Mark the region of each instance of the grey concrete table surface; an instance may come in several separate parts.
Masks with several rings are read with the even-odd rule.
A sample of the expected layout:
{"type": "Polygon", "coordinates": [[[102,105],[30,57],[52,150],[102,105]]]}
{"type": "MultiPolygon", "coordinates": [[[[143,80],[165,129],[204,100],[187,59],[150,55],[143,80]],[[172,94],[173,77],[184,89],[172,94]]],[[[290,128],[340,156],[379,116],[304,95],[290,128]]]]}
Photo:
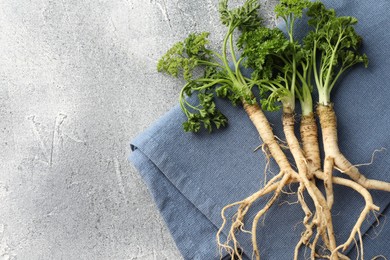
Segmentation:
{"type": "MultiPolygon", "coordinates": [[[[182,39],[190,32],[211,31],[210,39],[215,44],[220,43],[225,28],[220,24],[217,9],[218,0],[189,1],[181,0],[98,0],[94,1],[78,0],[1,0],[0,8],[0,259],[182,259],[179,254],[142,181],[135,170],[127,161],[130,140],[140,133],[176,104],[182,81],[156,73],[156,61],[174,42],[182,39]]],[[[275,1],[263,1],[264,13],[272,9],[275,1]]]]}

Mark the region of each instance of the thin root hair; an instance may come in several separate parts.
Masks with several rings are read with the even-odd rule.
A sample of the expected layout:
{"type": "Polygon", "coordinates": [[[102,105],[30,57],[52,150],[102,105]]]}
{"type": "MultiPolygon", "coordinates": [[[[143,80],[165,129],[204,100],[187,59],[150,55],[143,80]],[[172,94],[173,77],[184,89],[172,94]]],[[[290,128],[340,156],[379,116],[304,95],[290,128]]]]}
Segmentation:
{"type": "Polygon", "coordinates": [[[383,230],[384,227],[387,221],[387,219],[386,215],[380,214],[378,212],[378,216],[375,214],[377,212],[373,211],[373,215],[374,215],[376,219],[375,226],[373,223],[372,227],[373,227],[372,231],[373,231],[375,235],[373,236],[367,233],[363,235],[366,236],[370,238],[372,240],[378,237],[383,230]],[[383,218],[382,224],[382,226],[378,217],[379,215],[380,216],[383,218]],[[378,230],[375,228],[380,227],[380,229],[378,230]]]}
{"type": "Polygon", "coordinates": [[[387,258],[386,257],[382,255],[377,255],[379,256],[376,256],[370,260],[377,260],[381,258],[384,258],[382,259],[387,260],[387,258]]]}
{"type": "Polygon", "coordinates": [[[337,167],[335,167],[335,169],[342,173],[345,173],[352,169],[354,167],[369,166],[373,164],[375,156],[376,153],[386,151],[387,149],[383,147],[381,149],[377,149],[373,151],[370,162],[366,163],[357,164],[353,165],[348,168],[344,170],[341,169],[337,167]]]}
{"type": "Polygon", "coordinates": [[[296,201],[291,202],[287,200],[281,202],[277,205],[280,206],[282,206],[286,204],[288,205],[292,205],[299,204],[299,201],[298,200],[296,201]]]}

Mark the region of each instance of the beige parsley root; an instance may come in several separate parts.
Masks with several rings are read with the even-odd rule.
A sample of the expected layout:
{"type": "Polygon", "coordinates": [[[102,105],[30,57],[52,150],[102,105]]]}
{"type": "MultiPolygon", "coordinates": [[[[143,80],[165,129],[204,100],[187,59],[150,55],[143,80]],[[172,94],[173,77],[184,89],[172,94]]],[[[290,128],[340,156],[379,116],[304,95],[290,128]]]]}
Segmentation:
{"type": "Polygon", "coordinates": [[[335,168],[339,169],[339,171],[347,175],[352,179],[367,189],[381,190],[390,192],[390,183],[378,180],[368,179],[362,174],[360,172],[358,168],[350,163],[346,157],[342,154],[338,147],[337,126],[336,114],[335,114],[332,103],[328,105],[319,105],[317,108],[317,113],[319,117],[321,125],[321,129],[323,137],[324,148],[325,154],[325,160],[330,161],[328,165],[329,170],[335,168]]]}
{"type": "Polygon", "coordinates": [[[309,174],[314,175],[317,171],[321,171],[321,166],[320,151],[318,143],[318,129],[314,113],[312,112],[307,115],[302,115],[300,123],[300,134],[302,142],[302,147],[306,160],[307,165],[309,169],[309,174]]]}
{"type": "Polygon", "coordinates": [[[243,259],[240,255],[239,246],[235,233],[244,229],[244,219],[248,211],[252,204],[265,195],[273,192],[271,199],[267,202],[266,206],[257,213],[253,221],[251,230],[253,249],[256,259],[260,259],[256,233],[258,221],[269,209],[280,195],[284,187],[288,184],[299,181],[302,178],[292,168],[287,158],[276,140],[271,127],[268,121],[260,107],[257,104],[251,105],[244,102],[244,108],[253,124],[256,128],[264,144],[273,158],[274,158],[279,167],[279,173],[270,180],[267,183],[262,189],[243,200],[230,204],[224,207],[221,212],[223,223],[217,234],[218,245],[229,253],[232,259],[243,259]],[[220,237],[221,233],[225,227],[227,221],[225,217],[225,211],[233,206],[238,206],[237,212],[234,216],[227,236],[228,238],[226,242],[222,243],[220,237]]]}
{"type": "Polygon", "coordinates": [[[314,113],[307,117],[302,117],[300,129],[303,149],[308,161],[308,166],[316,177],[324,182],[326,190],[328,204],[331,208],[334,199],[333,194],[333,189],[329,189],[329,183],[338,185],[354,190],[362,196],[365,202],[365,206],[360,215],[347,241],[343,244],[338,246],[337,249],[332,251],[332,256],[334,259],[334,254],[340,249],[344,250],[353,242],[355,237],[360,231],[363,220],[366,218],[370,211],[379,211],[379,207],[374,204],[372,197],[368,189],[356,181],[333,176],[332,173],[334,167],[332,158],[330,158],[325,155],[324,172],[319,167],[321,164],[319,152],[318,133],[317,125],[315,120],[314,113]]]}
{"type": "MultiPolygon", "coordinates": [[[[336,249],[336,241],[335,239],[330,208],[325,198],[314,182],[309,180],[309,177],[312,176],[306,162],[306,159],[301,148],[298,140],[294,132],[294,126],[295,124],[293,111],[287,107],[284,109],[283,118],[283,127],[286,139],[290,150],[293,156],[298,169],[298,171],[301,177],[301,181],[309,194],[314,203],[315,207],[315,211],[319,212],[316,216],[320,219],[316,220],[317,225],[317,232],[320,233],[325,232],[325,226],[326,228],[327,235],[323,235],[324,241],[327,245],[328,249],[332,252],[336,249]]],[[[334,259],[338,259],[337,253],[334,259]]],[[[315,248],[315,245],[312,247],[315,248]]]]}

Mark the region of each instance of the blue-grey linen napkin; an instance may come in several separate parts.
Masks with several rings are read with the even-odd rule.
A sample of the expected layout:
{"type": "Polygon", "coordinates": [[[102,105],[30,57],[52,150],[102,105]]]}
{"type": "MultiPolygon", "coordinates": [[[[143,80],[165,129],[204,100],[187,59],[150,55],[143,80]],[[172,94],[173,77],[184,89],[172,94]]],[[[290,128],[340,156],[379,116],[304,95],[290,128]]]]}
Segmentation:
{"type": "MultiPolygon", "coordinates": [[[[205,133],[193,134],[183,132],[181,124],[186,120],[178,105],[131,142],[132,152],[129,159],[138,170],[155,201],[180,251],[185,259],[219,259],[215,236],[218,229],[222,223],[220,212],[223,206],[244,198],[261,188],[264,181],[264,170],[267,160],[261,151],[253,152],[261,143],[256,130],[241,107],[232,107],[228,102],[219,100],[217,105],[229,119],[229,127],[211,134],[205,133]]],[[[349,0],[337,1],[323,0],[325,4],[334,7],[339,14],[356,16],[359,20],[356,30],[364,37],[364,51],[370,59],[369,67],[358,66],[345,74],[332,94],[338,119],[338,131],[340,148],[354,165],[371,161],[374,150],[384,147],[390,149],[390,86],[390,35],[388,31],[390,27],[390,2],[386,0],[349,0]]],[[[288,195],[284,194],[267,214],[258,229],[258,238],[262,259],[291,259],[296,244],[303,229],[302,224],[303,214],[299,205],[291,203],[296,201],[296,195],[288,195]]],[[[370,259],[378,254],[390,257],[390,224],[385,222],[389,211],[390,193],[373,191],[374,203],[381,208],[377,223],[375,215],[371,214],[364,223],[362,228],[365,258],[370,259]]],[[[357,218],[364,206],[364,200],[355,192],[335,185],[335,204],[333,210],[333,218],[338,245],[345,242],[357,218]]],[[[376,154],[373,164],[359,167],[366,177],[390,182],[390,150],[386,150],[376,154]]],[[[277,136],[283,139],[281,124],[281,113],[266,113],[277,136]]],[[[240,245],[247,259],[251,258],[252,250],[249,234],[241,233],[240,238],[240,245]]],[[[250,230],[250,224],[254,214],[268,201],[266,197],[259,200],[248,213],[246,229],[250,230]]],[[[271,162],[268,179],[279,169],[271,162]]],[[[356,248],[352,245],[348,250],[349,257],[356,257],[356,248]]],[[[231,217],[235,210],[229,210],[226,216],[231,217]]]]}

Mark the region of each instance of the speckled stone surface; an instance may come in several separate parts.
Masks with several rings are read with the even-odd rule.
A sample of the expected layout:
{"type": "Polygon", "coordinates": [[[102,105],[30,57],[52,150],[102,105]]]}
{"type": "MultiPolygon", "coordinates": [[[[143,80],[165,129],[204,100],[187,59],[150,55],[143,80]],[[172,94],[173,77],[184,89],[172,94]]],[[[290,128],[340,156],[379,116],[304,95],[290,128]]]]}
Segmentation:
{"type": "MultiPolygon", "coordinates": [[[[220,24],[217,10],[218,0],[191,1],[175,0],[98,0],[94,1],[84,0],[2,0],[0,4],[0,233],[0,259],[177,259],[181,258],[143,183],[135,170],[127,161],[130,141],[176,104],[182,82],[156,72],[156,61],[175,42],[182,39],[190,32],[211,31],[210,40],[217,46],[221,41],[225,28],[220,24]]],[[[270,23],[274,23],[270,11],[277,0],[263,1],[264,13],[270,23]]]]}

